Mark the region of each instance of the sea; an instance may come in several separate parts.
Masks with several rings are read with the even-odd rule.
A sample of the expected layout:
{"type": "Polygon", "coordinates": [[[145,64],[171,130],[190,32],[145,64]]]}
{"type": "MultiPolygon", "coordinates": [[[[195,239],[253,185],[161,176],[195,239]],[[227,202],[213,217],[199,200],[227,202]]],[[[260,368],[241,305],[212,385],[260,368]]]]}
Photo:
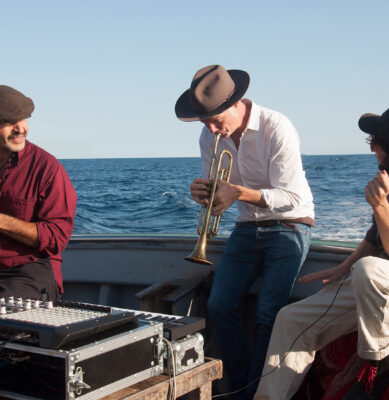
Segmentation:
{"type": "MultiPolygon", "coordinates": [[[[112,159],[68,159],[60,160],[70,177],[78,196],[74,234],[104,233],[159,234],[175,234],[196,235],[200,206],[193,201],[190,195],[189,186],[194,178],[201,175],[201,158],[114,158],[112,159]]],[[[364,189],[369,180],[375,176],[377,171],[377,162],[373,154],[364,155],[303,155],[302,159],[305,172],[314,197],[316,225],[312,232],[312,239],[357,243],[362,239],[371,223],[372,212],[364,196],[364,189]]],[[[237,210],[234,205],[224,213],[220,223],[219,234],[222,238],[232,231],[237,214],[237,210]]]]}

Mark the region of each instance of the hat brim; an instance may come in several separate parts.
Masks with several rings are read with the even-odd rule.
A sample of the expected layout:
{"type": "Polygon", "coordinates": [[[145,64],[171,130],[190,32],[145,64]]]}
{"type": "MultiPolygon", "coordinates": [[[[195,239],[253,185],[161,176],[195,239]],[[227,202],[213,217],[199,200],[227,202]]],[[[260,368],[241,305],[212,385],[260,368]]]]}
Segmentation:
{"type": "Polygon", "coordinates": [[[359,127],[362,131],[371,135],[375,135],[378,133],[379,123],[381,116],[375,114],[367,113],[363,115],[359,119],[358,123],[359,127]]]}
{"type": "Polygon", "coordinates": [[[181,120],[187,122],[196,121],[214,116],[221,113],[230,107],[243,97],[249,85],[250,80],[249,75],[247,72],[240,70],[227,70],[235,84],[235,90],[232,96],[227,101],[211,112],[200,114],[193,110],[190,99],[190,89],[186,90],[179,98],[176,103],[175,110],[176,116],[181,120]]]}

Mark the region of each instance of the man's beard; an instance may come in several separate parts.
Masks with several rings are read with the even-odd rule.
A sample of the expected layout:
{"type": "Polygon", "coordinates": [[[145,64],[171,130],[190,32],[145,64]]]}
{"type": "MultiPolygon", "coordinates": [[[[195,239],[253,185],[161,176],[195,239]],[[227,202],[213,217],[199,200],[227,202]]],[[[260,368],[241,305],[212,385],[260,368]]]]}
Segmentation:
{"type": "Polygon", "coordinates": [[[18,144],[12,143],[11,141],[7,141],[3,143],[1,143],[0,147],[4,150],[12,153],[13,152],[18,152],[24,149],[25,146],[26,134],[20,135],[22,134],[17,135],[24,138],[23,142],[18,144]]]}

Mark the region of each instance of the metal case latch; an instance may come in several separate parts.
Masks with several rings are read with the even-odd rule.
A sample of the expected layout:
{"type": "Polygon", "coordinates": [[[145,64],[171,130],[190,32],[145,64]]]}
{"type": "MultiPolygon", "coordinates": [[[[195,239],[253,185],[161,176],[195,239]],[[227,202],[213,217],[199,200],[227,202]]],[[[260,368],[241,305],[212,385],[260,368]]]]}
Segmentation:
{"type": "Polygon", "coordinates": [[[91,386],[90,386],[84,382],[83,383],[83,378],[84,372],[81,367],[77,367],[75,370],[74,374],[70,375],[70,380],[68,384],[70,398],[75,398],[75,395],[81,395],[82,391],[82,390],[91,388],[91,386]]]}

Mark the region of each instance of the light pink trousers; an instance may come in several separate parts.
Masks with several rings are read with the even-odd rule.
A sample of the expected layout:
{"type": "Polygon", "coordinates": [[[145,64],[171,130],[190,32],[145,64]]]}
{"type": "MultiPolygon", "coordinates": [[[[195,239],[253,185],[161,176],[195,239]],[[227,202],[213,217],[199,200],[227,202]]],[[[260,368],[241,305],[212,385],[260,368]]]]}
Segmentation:
{"type": "Polygon", "coordinates": [[[361,358],[372,360],[379,360],[389,355],[389,260],[373,257],[364,257],[354,264],[349,277],[342,281],[335,282],[325,287],[317,293],[303,300],[284,307],[277,316],[267,354],[266,362],[254,400],[290,400],[299,388],[315,357],[315,352],[342,335],[358,331],[358,353],[361,358]]]}

